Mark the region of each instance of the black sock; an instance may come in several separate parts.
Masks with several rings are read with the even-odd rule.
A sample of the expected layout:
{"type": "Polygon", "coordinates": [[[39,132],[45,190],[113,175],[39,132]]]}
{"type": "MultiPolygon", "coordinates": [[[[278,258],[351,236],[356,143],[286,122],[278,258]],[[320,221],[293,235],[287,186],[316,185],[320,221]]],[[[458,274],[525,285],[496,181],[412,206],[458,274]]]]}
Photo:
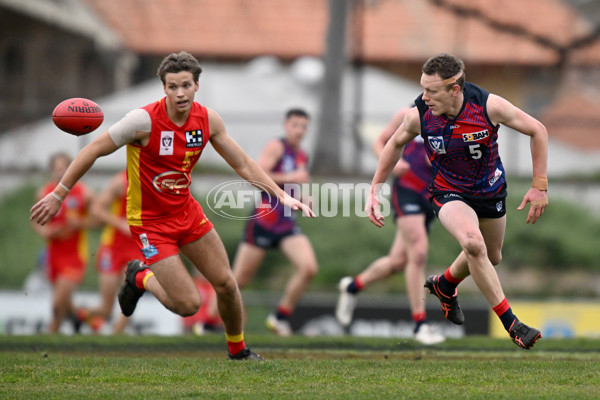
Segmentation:
{"type": "Polygon", "coordinates": [[[444,274],[439,275],[439,287],[442,292],[443,293],[448,296],[454,296],[456,293],[456,289],[458,285],[458,284],[450,282],[446,279],[444,274]]]}
{"type": "Polygon", "coordinates": [[[359,292],[360,290],[356,284],[356,280],[353,280],[346,289],[348,293],[355,294],[359,292]]]}
{"type": "Polygon", "coordinates": [[[509,309],[501,315],[499,317],[506,331],[510,331],[509,330],[516,319],[517,319],[513,312],[511,308],[507,308],[509,309]]]}
{"type": "Polygon", "coordinates": [[[419,331],[420,327],[427,322],[426,318],[425,320],[417,321],[413,332],[415,334],[419,331]]]}

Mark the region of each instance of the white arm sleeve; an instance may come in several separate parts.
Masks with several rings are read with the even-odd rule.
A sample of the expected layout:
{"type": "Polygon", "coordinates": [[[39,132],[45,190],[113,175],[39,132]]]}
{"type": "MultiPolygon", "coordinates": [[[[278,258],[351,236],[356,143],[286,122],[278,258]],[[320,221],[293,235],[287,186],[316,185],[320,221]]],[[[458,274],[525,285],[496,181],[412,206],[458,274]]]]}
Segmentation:
{"type": "Polygon", "coordinates": [[[143,109],[136,109],[129,112],[118,122],[111,126],[108,130],[109,135],[115,144],[119,147],[134,141],[136,132],[151,132],[151,118],[147,111],[143,109]]]}

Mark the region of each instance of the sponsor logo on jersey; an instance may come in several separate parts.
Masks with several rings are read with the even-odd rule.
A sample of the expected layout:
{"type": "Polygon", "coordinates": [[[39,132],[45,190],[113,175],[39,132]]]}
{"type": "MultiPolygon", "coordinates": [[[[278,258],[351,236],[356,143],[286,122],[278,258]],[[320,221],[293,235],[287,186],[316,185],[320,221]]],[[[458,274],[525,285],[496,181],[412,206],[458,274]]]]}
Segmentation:
{"type": "Polygon", "coordinates": [[[453,198],[462,199],[462,198],[459,194],[453,193],[448,193],[443,195],[443,199],[451,199],[453,198]]]}
{"type": "Polygon", "coordinates": [[[163,156],[164,155],[173,155],[174,141],[174,132],[172,131],[161,131],[161,137],[159,155],[163,156]]]}
{"type": "Polygon", "coordinates": [[[469,133],[463,133],[462,135],[464,143],[465,142],[471,142],[476,141],[487,138],[489,134],[488,130],[483,130],[481,131],[469,133]]]}
{"type": "Polygon", "coordinates": [[[456,124],[452,125],[451,124],[450,129],[456,129],[460,128],[460,125],[456,124]]]}
{"type": "Polygon", "coordinates": [[[186,144],[186,148],[198,148],[203,146],[203,134],[202,130],[193,130],[191,131],[187,131],[185,132],[186,144]]]}
{"type": "Polygon", "coordinates": [[[446,152],[443,139],[443,136],[428,136],[427,138],[430,146],[433,150],[435,152],[439,154],[445,154],[446,152]]]}
{"type": "Polygon", "coordinates": [[[160,192],[164,192],[168,193],[179,194],[183,190],[188,188],[191,184],[191,180],[187,174],[181,172],[175,171],[169,171],[160,174],[154,177],[152,181],[154,188],[160,192]]]}
{"type": "Polygon", "coordinates": [[[502,175],[502,171],[501,170],[497,168],[495,172],[493,177],[489,180],[489,185],[492,186],[493,186],[502,175]]]}
{"type": "Polygon", "coordinates": [[[287,154],[285,154],[281,162],[281,172],[286,173],[293,172],[296,168],[295,157],[287,154]]]}

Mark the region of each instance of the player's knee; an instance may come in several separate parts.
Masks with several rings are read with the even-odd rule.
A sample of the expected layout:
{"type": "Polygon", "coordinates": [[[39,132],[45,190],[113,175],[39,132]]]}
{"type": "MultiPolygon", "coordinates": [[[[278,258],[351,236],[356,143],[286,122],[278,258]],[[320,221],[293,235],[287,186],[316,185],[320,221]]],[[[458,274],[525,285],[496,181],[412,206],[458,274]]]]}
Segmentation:
{"type": "Polygon", "coordinates": [[[238,284],[232,275],[231,278],[217,283],[213,285],[213,287],[218,296],[232,296],[235,292],[239,290],[238,288],[238,284]]]}
{"type": "Polygon", "coordinates": [[[500,264],[502,260],[502,253],[500,252],[496,252],[498,253],[491,253],[488,255],[489,259],[492,264],[492,265],[496,266],[500,264]]]}
{"type": "Polygon", "coordinates": [[[308,279],[312,279],[317,275],[318,271],[318,265],[315,263],[311,262],[303,264],[300,268],[300,269],[304,276],[308,279]]]}
{"type": "Polygon", "coordinates": [[[405,269],[407,261],[407,257],[404,255],[400,255],[402,256],[390,256],[390,269],[392,273],[397,273],[401,272],[405,269]]]}
{"type": "Polygon", "coordinates": [[[482,256],[486,253],[486,248],[485,243],[482,237],[478,235],[468,235],[466,239],[462,241],[461,245],[465,253],[468,257],[475,258],[482,256]]]}
{"type": "Polygon", "coordinates": [[[194,297],[181,302],[177,304],[177,314],[183,317],[191,316],[197,313],[202,303],[200,296],[194,297]]]}

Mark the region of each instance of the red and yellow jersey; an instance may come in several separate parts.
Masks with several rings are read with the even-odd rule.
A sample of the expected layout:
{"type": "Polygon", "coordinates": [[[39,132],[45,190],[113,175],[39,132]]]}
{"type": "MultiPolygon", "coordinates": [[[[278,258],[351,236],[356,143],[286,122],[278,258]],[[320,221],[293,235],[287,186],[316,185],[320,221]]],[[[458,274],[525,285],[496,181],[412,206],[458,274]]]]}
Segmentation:
{"type": "Polygon", "coordinates": [[[194,101],[187,121],[180,128],[170,120],[166,111],[165,98],[142,108],[149,113],[152,123],[149,143],[145,146],[133,143],[127,144],[127,170],[129,184],[127,194],[127,219],[130,226],[137,226],[164,221],[185,208],[189,201],[194,201],[190,193],[191,178],[190,174],[209,140],[209,125],[207,109],[194,101]]]}
{"type": "MultiPolygon", "coordinates": [[[[110,225],[106,225],[103,229],[100,238],[100,245],[109,247],[116,250],[124,249],[125,250],[131,248],[137,251],[137,245],[130,235],[125,234],[114,226],[110,225]]],[[[123,191],[123,196],[114,200],[110,206],[110,213],[121,218],[126,218],[126,213],[127,199],[126,190],[123,191]]],[[[124,170],[121,175],[122,183],[125,189],[127,186],[127,174],[124,170]]]]}
{"type": "MultiPolygon", "coordinates": [[[[61,264],[63,260],[70,260],[75,263],[83,265],[87,263],[89,252],[87,233],[85,229],[73,230],[71,234],[65,237],[50,239],[47,244],[48,248],[48,260],[50,264],[61,264]]],[[[57,213],[49,223],[50,227],[66,226],[70,220],[82,220],[86,218],[87,214],[87,207],[88,189],[84,184],[79,182],[70,190],[57,213]]],[[[42,191],[44,196],[52,192],[58,184],[56,182],[52,182],[45,185],[42,191]]]]}

